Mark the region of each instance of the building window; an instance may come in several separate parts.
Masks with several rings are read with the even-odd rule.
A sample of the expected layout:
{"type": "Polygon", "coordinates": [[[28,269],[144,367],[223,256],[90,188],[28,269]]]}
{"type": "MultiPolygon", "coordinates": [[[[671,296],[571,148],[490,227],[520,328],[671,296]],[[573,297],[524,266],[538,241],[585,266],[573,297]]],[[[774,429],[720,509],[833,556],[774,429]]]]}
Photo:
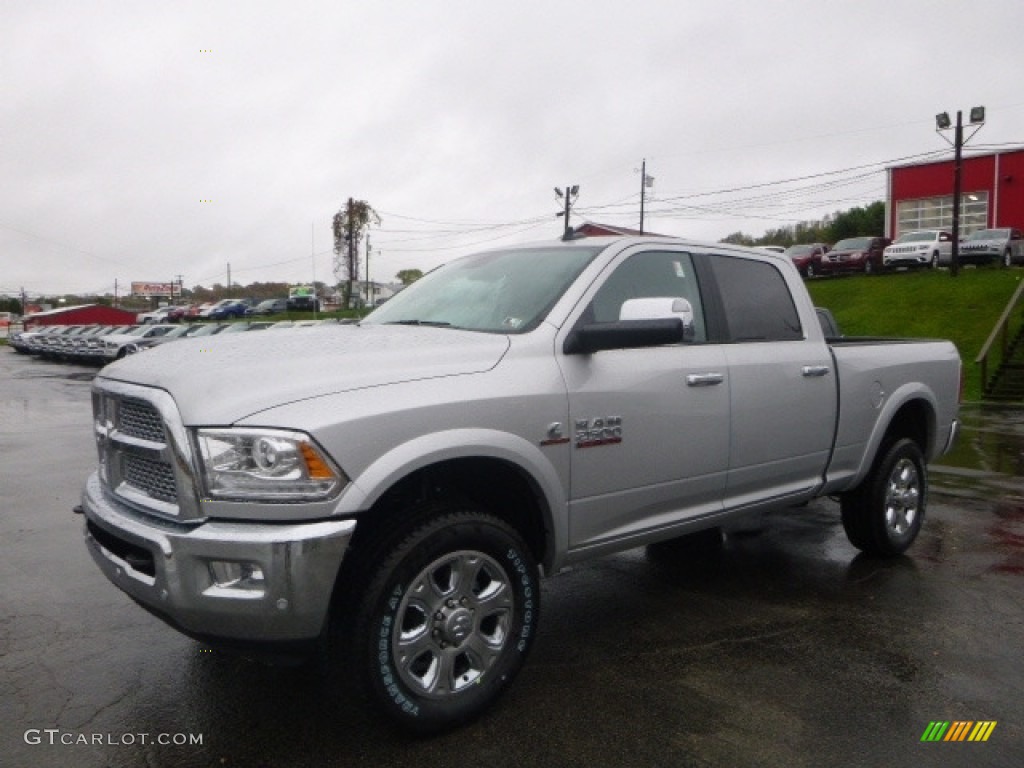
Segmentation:
{"type": "MultiPolygon", "coordinates": [[[[896,237],[910,231],[924,229],[952,230],[952,222],[953,196],[947,196],[900,201],[897,205],[898,219],[896,237]]],[[[986,228],[988,221],[988,191],[982,191],[964,194],[961,199],[960,234],[964,236],[976,230],[986,228]]]]}

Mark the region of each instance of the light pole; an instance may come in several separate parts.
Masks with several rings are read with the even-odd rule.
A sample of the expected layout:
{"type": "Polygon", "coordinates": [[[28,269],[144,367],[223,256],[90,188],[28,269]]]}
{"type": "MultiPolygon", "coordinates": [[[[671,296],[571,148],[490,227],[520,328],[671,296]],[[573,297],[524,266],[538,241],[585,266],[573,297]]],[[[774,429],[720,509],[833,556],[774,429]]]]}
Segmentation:
{"type": "Polygon", "coordinates": [[[579,191],[579,186],[575,185],[569,186],[567,185],[563,194],[562,190],[556,187],[554,189],[557,200],[564,201],[564,210],[556,214],[556,218],[564,216],[564,236],[568,236],[570,229],[569,217],[571,209],[571,205],[577,198],[579,191]]]}
{"type": "Polygon", "coordinates": [[[936,115],[936,131],[940,136],[954,147],[954,180],[952,222],[951,264],[950,273],[952,277],[957,277],[959,268],[960,216],[962,180],[962,148],[977,132],[985,122],[985,107],[972,107],[969,115],[970,125],[976,126],[973,132],[964,140],[963,133],[962,111],[957,110],[953,143],[940,131],[951,129],[952,125],[949,114],[945,112],[936,115]]]}

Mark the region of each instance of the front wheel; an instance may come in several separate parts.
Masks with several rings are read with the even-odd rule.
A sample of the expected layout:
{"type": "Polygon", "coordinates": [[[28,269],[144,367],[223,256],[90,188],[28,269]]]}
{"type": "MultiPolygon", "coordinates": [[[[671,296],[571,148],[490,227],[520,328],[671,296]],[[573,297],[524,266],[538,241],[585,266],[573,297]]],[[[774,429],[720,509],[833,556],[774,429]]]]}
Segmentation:
{"type": "Polygon", "coordinates": [[[1004,268],[1008,268],[1012,266],[1012,253],[1009,248],[1005,250],[1002,259],[1002,265],[1004,268]]]}
{"type": "Polygon", "coordinates": [[[895,555],[904,552],[915,540],[920,530],[925,513],[927,489],[927,478],[924,459],[918,444],[909,439],[901,439],[890,446],[858,488],[844,495],[841,500],[841,513],[844,529],[851,544],[868,554],[883,555],[895,555]]]}
{"type": "Polygon", "coordinates": [[[939,254],[937,251],[932,254],[929,266],[932,269],[937,269],[939,265],[939,254]]]}
{"type": "Polygon", "coordinates": [[[874,272],[874,266],[870,259],[865,261],[864,268],[864,272],[867,276],[874,272]]]}
{"type": "Polygon", "coordinates": [[[812,278],[816,276],[816,271],[814,267],[813,263],[809,263],[805,269],[805,276],[808,278],[812,278]]]}
{"type": "Polygon", "coordinates": [[[490,706],[512,681],[523,664],[534,637],[539,614],[538,567],[520,535],[502,520],[472,509],[444,506],[393,534],[382,549],[386,553],[369,574],[355,618],[352,659],[372,700],[385,714],[404,728],[423,734],[443,731],[470,721],[490,706]]]}

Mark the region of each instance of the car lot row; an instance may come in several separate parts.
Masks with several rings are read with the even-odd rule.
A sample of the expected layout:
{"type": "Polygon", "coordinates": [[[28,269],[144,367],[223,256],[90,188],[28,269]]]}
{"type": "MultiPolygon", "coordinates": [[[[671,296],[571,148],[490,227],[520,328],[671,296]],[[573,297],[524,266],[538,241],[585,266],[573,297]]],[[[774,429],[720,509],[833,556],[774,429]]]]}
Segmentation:
{"type": "Polygon", "coordinates": [[[345,321],[328,319],[293,321],[254,321],[171,324],[142,324],[131,326],[99,325],[53,325],[15,333],[9,338],[9,345],[19,353],[37,355],[44,358],[82,363],[104,364],[144,350],[180,339],[220,334],[307,327],[324,324],[337,324],[345,321]]]}
{"type": "Polygon", "coordinates": [[[300,296],[291,298],[268,299],[259,302],[249,299],[228,299],[200,304],[180,304],[161,307],[150,312],[139,313],[136,321],[143,324],[190,321],[219,320],[257,316],[265,316],[294,311],[321,311],[320,302],[309,297],[300,296]]]}
{"type": "MultiPolygon", "coordinates": [[[[903,234],[894,241],[884,237],[856,237],[844,239],[832,246],[822,243],[797,244],[780,251],[792,259],[802,275],[809,277],[848,272],[861,272],[867,274],[901,268],[935,268],[951,265],[953,237],[949,232],[941,230],[914,230],[903,234]]],[[[1020,229],[1010,228],[976,230],[960,241],[958,265],[987,265],[994,264],[1005,267],[1024,263],[1024,237],[1020,229]]],[[[778,247],[761,246],[773,250],[778,247]]]]}

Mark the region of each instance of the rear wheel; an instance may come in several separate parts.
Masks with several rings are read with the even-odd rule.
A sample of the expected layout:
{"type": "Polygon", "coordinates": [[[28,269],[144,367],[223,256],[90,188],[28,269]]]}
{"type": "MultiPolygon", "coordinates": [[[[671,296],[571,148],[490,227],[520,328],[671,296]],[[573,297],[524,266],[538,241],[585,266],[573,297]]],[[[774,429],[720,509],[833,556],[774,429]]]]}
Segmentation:
{"type": "Polygon", "coordinates": [[[851,544],[866,553],[880,555],[893,555],[903,553],[913,542],[919,533],[925,513],[927,489],[927,478],[923,455],[916,443],[908,439],[901,439],[891,445],[858,488],[844,495],[841,500],[841,512],[844,529],[851,544]]]}
{"type": "Polygon", "coordinates": [[[353,662],[371,699],[386,715],[403,727],[418,733],[434,733],[458,726],[480,715],[507,688],[523,664],[535,634],[539,613],[538,567],[520,535],[502,520],[465,506],[436,505],[426,515],[418,514],[371,549],[382,554],[368,564],[363,586],[357,590],[352,657],[332,660],[339,665],[353,662]]]}

